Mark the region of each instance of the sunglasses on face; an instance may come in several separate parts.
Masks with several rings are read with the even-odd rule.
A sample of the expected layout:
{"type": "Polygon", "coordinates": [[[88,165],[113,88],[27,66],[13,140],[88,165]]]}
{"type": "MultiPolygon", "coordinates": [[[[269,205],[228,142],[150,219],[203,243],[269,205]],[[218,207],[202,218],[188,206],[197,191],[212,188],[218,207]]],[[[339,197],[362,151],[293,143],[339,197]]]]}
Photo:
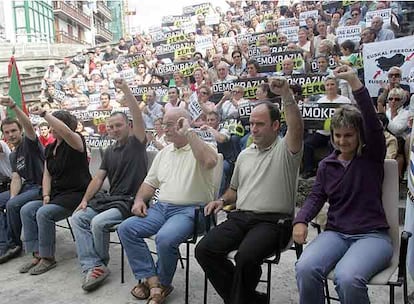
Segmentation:
{"type": "Polygon", "coordinates": [[[208,93],[204,91],[203,91],[198,92],[202,95],[208,95],[208,93]]]}
{"type": "Polygon", "coordinates": [[[401,78],[401,75],[397,73],[394,74],[393,72],[392,74],[388,74],[389,79],[390,78],[394,77],[399,78],[401,78]]]}
{"type": "Polygon", "coordinates": [[[388,101],[392,101],[393,100],[398,102],[401,101],[401,98],[395,97],[390,97],[389,96],[388,101]]]}

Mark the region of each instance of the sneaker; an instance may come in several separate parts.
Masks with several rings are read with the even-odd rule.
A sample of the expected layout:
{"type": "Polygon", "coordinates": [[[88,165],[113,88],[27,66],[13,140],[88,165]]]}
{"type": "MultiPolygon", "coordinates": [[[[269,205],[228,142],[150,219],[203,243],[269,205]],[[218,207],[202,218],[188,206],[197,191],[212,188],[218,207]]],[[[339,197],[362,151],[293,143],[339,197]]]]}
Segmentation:
{"type": "Polygon", "coordinates": [[[0,264],[2,264],[12,259],[17,257],[21,254],[22,250],[22,247],[20,246],[14,246],[14,247],[7,249],[7,250],[4,254],[0,256],[0,264]]]}
{"type": "Polygon", "coordinates": [[[89,270],[84,280],[82,285],[82,289],[86,291],[91,291],[95,289],[101,285],[105,279],[109,276],[110,272],[108,268],[104,265],[102,265],[93,268],[89,270]]]}

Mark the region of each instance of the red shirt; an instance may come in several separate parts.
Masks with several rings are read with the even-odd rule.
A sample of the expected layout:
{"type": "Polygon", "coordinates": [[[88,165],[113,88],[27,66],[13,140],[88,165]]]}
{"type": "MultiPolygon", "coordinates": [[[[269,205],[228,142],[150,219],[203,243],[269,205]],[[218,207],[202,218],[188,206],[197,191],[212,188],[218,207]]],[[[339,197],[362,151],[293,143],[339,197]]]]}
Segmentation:
{"type": "Polygon", "coordinates": [[[55,140],[55,139],[50,133],[49,136],[46,138],[42,137],[44,136],[39,136],[39,139],[41,143],[43,146],[44,147],[45,147],[50,144],[54,142],[55,140]]]}

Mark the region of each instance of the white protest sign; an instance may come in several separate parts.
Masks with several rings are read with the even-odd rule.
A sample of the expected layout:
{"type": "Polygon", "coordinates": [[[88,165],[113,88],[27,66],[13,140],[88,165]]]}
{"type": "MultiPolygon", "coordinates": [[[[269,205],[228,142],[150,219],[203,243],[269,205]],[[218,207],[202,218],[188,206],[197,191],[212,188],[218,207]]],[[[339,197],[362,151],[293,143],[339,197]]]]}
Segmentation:
{"type": "Polygon", "coordinates": [[[306,19],[310,17],[312,17],[316,23],[319,15],[318,10],[311,10],[313,11],[309,11],[301,12],[299,15],[299,25],[302,26],[306,26],[306,19]]]}
{"type": "Polygon", "coordinates": [[[359,25],[353,25],[351,26],[342,26],[337,28],[336,30],[336,34],[338,42],[338,44],[340,44],[347,40],[350,40],[358,44],[361,38],[360,36],[361,34],[361,26],[359,25]]]}
{"type": "Polygon", "coordinates": [[[278,27],[279,29],[294,26],[296,26],[296,19],[294,18],[286,18],[284,19],[279,19],[278,22],[278,27]]]}
{"type": "Polygon", "coordinates": [[[215,25],[220,23],[220,15],[218,14],[210,14],[205,16],[205,24],[208,25],[215,25]]]}
{"type": "Polygon", "coordinates": [[[196,52],[199,52],[203,54],[203,56],[205,56],[208,49],[210,49],[214,48],[212,35],[205,36],[201,35],[196,35],[195,40],[195,48],[196,52]]]}
{"type": "Polygon", "coordinates": [[[366,23],[366,27],[370,27],[372,22],[372,19],[377,16],[381,17],[383,21],[383,28],[389,26],[391,21],[391,8],[387,9],[371,11],[367,11],[365,19],[366,23]]]}
{"type": "Polygon", "coordinates": [[[191,22],[183,22],[180,27],[184,32],[185,34],[194,33],[196,32],[196,28],[195,23],[190,21],[191,22]]]}
{"type": "Polygon", "coordinates": [[[97,109],[100,105],[100,94],[93,94],[89,95],[89,104],[88,109],[93,110],[97,109]]]}
{"type": "Polygon", "coordinates": [[[402,76],[401,83],[404,84],[410,85],[412,93],[413,91],[413,79],[409,77],[411,72],[414,67],[414,40],[412,36],[406,37],[384,41],[364,44],[363,52],[364,72],[365,84],[369,91],[371,97],[377,97],[380,84],[388,81],[387,75],[391,67],[394,66],[400,67],[402,71],[402,76]]]}
{"type": "Polygon", "coordinates": [[[298,40],[298,33],[299,27],[297,26],[293,26],[295,27],[290,27],[280,28],[278,29],[278,33],[283,34],[288,37],[287,38],[288,42],[297,42],[298,40]]]}
{"type": "Polygon", "coordinates": [[[193,120],[196,120],[202,113],[202,109],[198,101],[197,95],[195,91],[189,98],[189,100],[188,109],[193,120]]]}
{"type": "Polygon", "coordinates": [[[135,75],[134,69],[130,68],[129,69],[121,70],[120,73],[120,77],[126,80],[128,83],[133,82],[135,75]]]}

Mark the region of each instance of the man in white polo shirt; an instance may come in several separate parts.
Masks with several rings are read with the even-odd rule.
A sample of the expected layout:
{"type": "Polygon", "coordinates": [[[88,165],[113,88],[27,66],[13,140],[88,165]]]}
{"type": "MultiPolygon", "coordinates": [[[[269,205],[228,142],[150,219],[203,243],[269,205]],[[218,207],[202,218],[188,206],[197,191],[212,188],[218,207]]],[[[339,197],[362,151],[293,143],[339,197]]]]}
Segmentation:
{"type": "Polygon", "coordinates": [[[210,201],[214,198],[214,186],[213,171],[217,163],[218,155],[214,147],[201,140],[189,124],[190,116],[186,109],[172,108],[165,115],[163,119],[163,126],[165,130],[166,138],[171,144],[160,151],[156,156],[149,171],[136,196],[132,211],[136,216],[126,220],[120,225],[118,232],[126,253],[135,278],[141,282],[134,287],[130,293],[138,299],[151,299],[156,303],[163,303],[166,297],[172,290],[171,283],[175,272],[178,255],[178,246],[188,238],[193,231],[195,209],[200,205],[210,201]],[[144,239],[155,234],[158,260],[155,266],[153,259],[144,239]],[[149,207],[147,205],[157,188],[159,191],[158,202],[149,207]]]}
{"type": "Polygon", "coordinates": [[[237,160],[229,188],[219,200],[210,202],[205,208],[205,214],[216,212],[226,204],[236,204],[236,210],[230,213],[227,220],[213,229],[198,243],[195,253],[197,259],[213,286],[226,304],[263,303],[265,297],[255,291],[261,275],[261,266],[263,259],[283,249],[287,244],[291,237],[298,172],[302,154],[303,123],[301,114],[286,80],[282,76],[268,81],[272,92],[282,97],[282,103],[288,128],[285,138],[279,138],[280,120],[280,113],[276,105],[266,102],[258,105],[254,108],[250,117],[250,126],[254,144],[241,152],[237,160]],[[227,258],[227,253],[237,249],[234,266],[227,258]]]}

